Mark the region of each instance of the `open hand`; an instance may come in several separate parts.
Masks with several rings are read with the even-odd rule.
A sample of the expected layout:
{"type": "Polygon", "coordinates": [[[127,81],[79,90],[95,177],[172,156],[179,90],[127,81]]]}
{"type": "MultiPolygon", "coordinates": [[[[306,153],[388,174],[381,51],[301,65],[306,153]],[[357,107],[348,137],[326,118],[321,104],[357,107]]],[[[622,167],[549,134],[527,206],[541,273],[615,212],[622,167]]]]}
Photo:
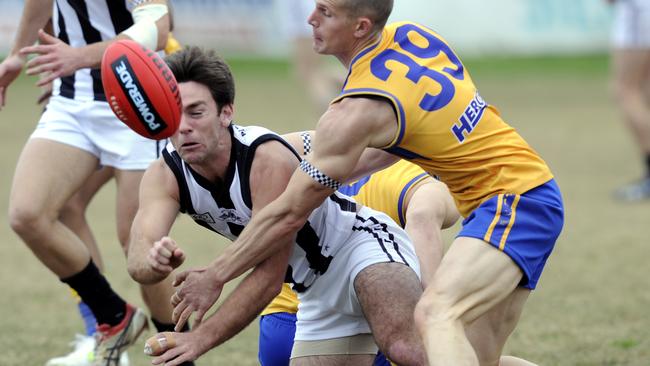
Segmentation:
{"type": "Polygon", "coordinates": [[[176,323],[175,330],[177,331],[181,330],[191,315],[196,312],[193,325],[194,328],[200,324],[205,314],[214,304],[219,297],[224,285],[216,281],[209,268],[188,270],[178,274],[175,279],[173,285],[178,287],[171,300],[174,310],[172,314],[172,320],[176,323]]]}
{"type": "Polygon", "coordinates": [[[79,68],[79,56],[74,48],[65,43],[59,39],[48,34],[42,30],[39,30],[39,44],[22,48],[19,53],[23,56],[31,54],[39,55],[28,61],[26,73],[30,75],[46,74],[46,76],[40,79],[36,85],[40,87],[47,84],[60,77],[71,75],[79,68]]]}
{"type": "Polygon", "coordinates": [[[169,332],[159,333],[148,339],[145,346],[145,354],[156,357],[151,362],[155,365],[163,364],[166,366],[172,366],[179,365],[185,362],[194,361],[209,349],[208,345],[205,341],[205,337],[194,331],[190,332],[178,333],[169,332]]]}

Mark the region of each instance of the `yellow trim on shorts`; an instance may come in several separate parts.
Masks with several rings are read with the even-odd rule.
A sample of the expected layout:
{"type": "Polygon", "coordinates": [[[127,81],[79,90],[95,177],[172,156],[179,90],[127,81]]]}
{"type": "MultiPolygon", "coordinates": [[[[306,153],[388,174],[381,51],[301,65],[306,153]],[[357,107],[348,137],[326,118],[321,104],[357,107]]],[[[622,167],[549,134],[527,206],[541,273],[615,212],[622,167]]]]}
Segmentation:
{"type": "Polygon", "coordinates": [[[516,212],[516,208],[518,203],[520,199],[520,195],[516,194],[513,202],[511,208],[511,214],[509,222],[502,236],[499,246],[499,250],[503,251],[505,247],[507,239],[508,236],[515,221],[516,212]]]}
{"type": "Polygon", "coordinates": [[[483,239],[484,241],[489,242],[494,230],[494,229],[499,221],[501,214],[503,203],[504,194],[499,194],[498,196],[497,203],[497,207],[495,216],[488,229],[483,239]]]}

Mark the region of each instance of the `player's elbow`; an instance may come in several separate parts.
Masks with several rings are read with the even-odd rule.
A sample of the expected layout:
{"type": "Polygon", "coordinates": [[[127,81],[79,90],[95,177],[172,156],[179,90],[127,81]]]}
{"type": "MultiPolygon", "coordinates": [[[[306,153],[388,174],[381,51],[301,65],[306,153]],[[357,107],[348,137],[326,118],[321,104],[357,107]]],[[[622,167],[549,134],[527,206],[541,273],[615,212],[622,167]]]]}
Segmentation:
{"type": "Polygon", "coordinates": [[[132,257],[134,256],[130,256],[127,260],[127,270],[131,278],[135,281],[141,284],[145,284],[145,285],[158,283],[164,278],[154,272],[147,264],[137,260],[132,257]]]}
{"type": "Polygon", "coordinates": [[[156,49],[159,50],[165,49],[169,38],[170,30],[170,24],[169,13],[161,18],[157,22],[156,20],[156,25],[158,32],[157,42],[156,49]]]}

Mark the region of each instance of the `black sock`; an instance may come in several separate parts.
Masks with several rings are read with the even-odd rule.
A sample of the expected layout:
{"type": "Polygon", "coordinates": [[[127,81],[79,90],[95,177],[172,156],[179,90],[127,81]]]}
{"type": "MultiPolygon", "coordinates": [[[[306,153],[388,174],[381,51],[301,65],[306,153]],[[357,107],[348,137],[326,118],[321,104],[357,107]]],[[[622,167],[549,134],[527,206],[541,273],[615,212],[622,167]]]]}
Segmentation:
{"type": "MultiPolygon", "coordinates": [[[[152,317],[151,316],[151,320],[158,332],[164,332],[168,331],[170,332],[174,332],[174,329],[175,325],[173,324],[167,323],[163,323],[158,321],[152,317]]],[[[193,362],[189,361],[181,364],[179,365],[182,366],[192,366],[196,365],[193,362]]],[[[190,329],[188,324],[186,323],[183,327],[181,331],[184,332],[188,332],[190,329]]]]}
{"type": "Polygon", "coordinates": [[[70,277],[61,280],[75,290],[81,298],[83,302],[87,304],[96,318],[98,324],[108,324],[112,326],[119,324],[125,315],[126,309],[126,302],[121,298],[111,289],[110,285],[91,260],[87,266],[80,272],[70,277]]]}
{"type": "Polygon", "coordinates": [[[650,178],[650,153],[647,153],[645,157],[646,170],[647,174],[646,177],[649,178],[650,178]]]}

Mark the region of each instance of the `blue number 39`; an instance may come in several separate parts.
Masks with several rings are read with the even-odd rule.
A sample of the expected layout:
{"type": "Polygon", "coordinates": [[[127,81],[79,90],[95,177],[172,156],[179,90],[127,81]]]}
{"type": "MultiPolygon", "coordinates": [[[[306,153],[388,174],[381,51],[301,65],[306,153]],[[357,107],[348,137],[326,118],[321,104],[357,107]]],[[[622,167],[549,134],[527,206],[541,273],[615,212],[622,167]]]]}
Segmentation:
{"type": "Polygon", "coordinates": [[[384,50],[371,61],[371,72],[379,79],[386,81],[393,71],[386,66],[388,61],[396,61],[408,67],[408,71],[405,76],[414,83],[418,83],[422,77],[427,77],[437,82],[441,86],[441,90],[436,96],[427,92],[420,102],[419,107],[427,111],[436,111],[446,106],[454,98],[456,88],[448,76],[458,80],[464,80],[464,68],[459,59],[445,43],[430,33],[412,24],[406,24],[397,28],[394,39],[405,51],[421,59],[437,57],[442,51],[457,68],[445,67],[440,72],[419,64],[406,54],[392,49],[384,50]],[[410,41],[407,34],[411,31],[415,31],[428,41],[428,46],[423,49],[410,41]]]}

